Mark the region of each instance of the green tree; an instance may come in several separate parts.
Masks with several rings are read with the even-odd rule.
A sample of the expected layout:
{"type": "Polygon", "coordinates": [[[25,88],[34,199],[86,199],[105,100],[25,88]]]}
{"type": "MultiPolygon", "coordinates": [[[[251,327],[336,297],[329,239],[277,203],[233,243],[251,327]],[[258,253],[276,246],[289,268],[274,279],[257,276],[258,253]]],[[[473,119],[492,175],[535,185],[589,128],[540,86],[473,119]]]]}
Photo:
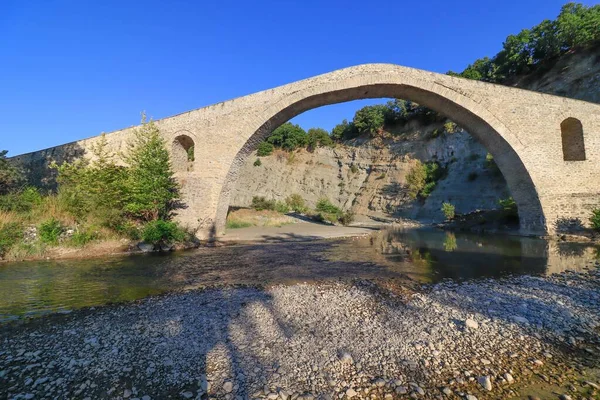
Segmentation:
{"type": "Polygon", "coordinates": [[[128,145],[128,152],[122,156],[128,167],[126,185],[126,192],[125,211],[134,217],[144,221],[165,220],[169,219],[180,197],[179,186],[174,178],[174,174],[165,142],[161,136],[158,128],[153,121],[147,122],[144,114],[141,127],[134,130],[133,139],[128,145]]]}
{"type": "Polygon", "coordinates": [[[327,146],[333,146],[333,141],[329,134],[325,129],[319,128],[310,128],[307,133],[308,137],[307,144],[309,148],[314,149],[318,147],[327,146]]]}
{"type": "Polygon", "coordinates": [[[0,153],[0,195],[5,194],[16,188],[20,184],[23,182],[23,176],[22,171],[13,164],[9,162],[6,156],[8,152],[7,150],[2,150],[0,153]]]}
{"type": "Polygon", "coordinates": [[[357,136],[358,132],[356,128],[352,122],[349,123],[345,118],[341,124],[336,125],[333,129],[331,135],[332,138],[337,141],[345,140],[349,140],[357,136]]]}
{"type": "Polygon", "coordinates": [[[306,146],[308,142],[308,135],[299,125],[295,125],[289,122],[288,121],[273,131],[273,132],[267,139],[268,142],[277,147],[280,147],[286,150],[291,151],[306,146]]]}
{"type": "Polygon", "coordinates": [[[384,105],[373,105],[371,106],[366,106],[358,110],[355,114],[353,121],[353,125],[355,126],[359,133],[364,133],[368,132],[372,135],[381,131],[384,126],[386,114],[388,112],[388,108],[384,105]]]}

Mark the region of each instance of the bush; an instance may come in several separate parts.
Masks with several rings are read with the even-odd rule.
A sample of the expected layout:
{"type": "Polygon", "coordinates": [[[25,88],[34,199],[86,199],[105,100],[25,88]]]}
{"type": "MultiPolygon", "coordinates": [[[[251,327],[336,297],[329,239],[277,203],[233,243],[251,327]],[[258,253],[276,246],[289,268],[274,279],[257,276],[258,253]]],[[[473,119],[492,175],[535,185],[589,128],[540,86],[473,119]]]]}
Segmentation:
{"type": "Polygon", "coordinates": [[[258,167],[262,165],[262,163],[260,159],[256,159],[254,163],[252,164],[256,167],[258,167]]]}
{"type": "Polygon", "coordinates": [[[358,167],[354,164],[353,163],[350,167],[350,171],[353,173],[357,173],[358,171],[358,167]]]}
{"type": "Polygon", "coordinates": [[[354,221],[354,213],[353,213],[349,211],[344,213],[338,217],[338,221],[344,225],[345,226],[349,225],[350,224],[354,221]]]}
{"type": "Polygon", "coordinates": [[[298,213],[304,213],[307,211],[307,207],[304,199],[298,194],[293,194],[288,197],[285,200],[290,209],[298,213]]]}
{"type": "Polygon", "coordinates": [[[499,203],[500,207],[504,214],[505,218],[518,218],[518,209],[516,203],[512,197],[510,197],[506,199],[499,199],[499,203]]]}
{"type": "Polygon", "coordinates": [[[277,203],[273,200],[266,200],[266,198],[261,196],[254,196],[252,199],[251,208],[252,208],[258,211],[265,210],[274,210],[277,203]]]}
{"type": "Polygon", "coordinates": [[[385,118],[387,111],[387,107],[384,105],[375,105],[371,106],[366,106],[358,110],[355,114],[353,121],[354,127],[361,133],[367,132],[371,134],[374,134],[382,130],[385,122],[385,118]]]}
{"type": "Polygon", "coordinates": [[[458,127],[455,123],[451,121],[447,121],[444,125],[444,131],[449,134],[452,134],[457,132],[458,131],[458,127]]]}
{"type": "Polygon", "coordinates": [[[415,199],[420,196],[420,197],[424,198],[428,197],[435,188],[437,181],[443,178],[446,172],[446,169],[441,167],[438,162],[429,162],[424,164],[417,160],[417,162],[409,172],[407,176],[407,182],[409,194],[411,198],[415,199]]]}
{"type": "Polygon", "coordinates": [[[19,192],[15,192],[0,196],[0,210],[18,212],[29,212],[36,206],[42,204],[42,197],[37,188],[28,187],[19,192]]]}
{"type": "Polygon", "coordinates": [[[336,206],[331,203],[328,199],[324,198],[323,198],[318,201],[316,206],[316,210],[325,213],[334,214],[338,214],[342,213],[342,210],[336,206]]]}
{"type": "Polygon", "coordinates": [[[273,144],[266,141],[264,141],[259,144],[257,151],[257,156],[262,157],[271,155],[273,152],[274,148],[273,144]]]}
{"type": "Polygon", "coordinates": [[[298,124],[294,125],[289,122],[287,122],[276,129],[275,129],[267,139],[268,142],[275,146],[280,147],[288,151],[292,151],[298,148],[305,147],[308,142],[308,135],[298,124]]]}
{"type": "Polygon", "coordinates": [[[0,226],[0,257],[2,257],[21,239],[23,235],[23,231],[20,225],[14,222],[10,222],[0,226]]]}
{"type": "Polygon", "coordinates": [[[99,236],[97,232],[78,231],[71,236],[70,241],[72,245],[78,247],[82,247],[94,240],[98,240],[99,236]]]}
{"type": "Polygon", "coordinates": [[[280,201],[277,201],[275,204],[274,210],[280,213],[284,214],[289,212],[290,211],[290,207],[284,202],[280,201]]]}
{"type": "Polygon", "coordinates": [[[386,178],[386,174],[387,173],[383,172],[375,179],[377,180],[381,180],[386,178]]]}
{"type": "Polygon", "coordinates": [[[592,211],[592,215],[590,219],[591,224],[593,229],[600,232],[600,209],[595,209],[592,211]]]}
{"type": "Polygon", "coordinates": [[[254,225],[253,224],[249,222],[243,221],[231,220],[227,220],[226,223],[226,228],[229,229],[236,229],[249,227],[254,225]]]}
{"type": "Polygon", "coordinates": [[[43,243],[54,245],[58,244],[59,238],[62,233],[63,233],[64,229],[60,222],[54,218],[52,218],[40,224],[38,231],[40,238],[43,243]]]}
{"type": "Polygon", "coordinates": [[[22,171],[10,162],[8,160],[6,156],[8,152],[7,150],[2,150],[0,153],[0,195],[6,194],[18,187],[20,183],[24,180],[22,171]]]}
{"type": "Polygon", "coordinates": [[[336,125],[332,130],[331,135],[333,139],[338,141],[345,140],[349,140],[357,136],[359,132],[358,131],[355,126],[352,122],[349,123],[345,118],[341,124],[336,125]]]}
{"type": "Polygon", "coordinates": [[[149,222],[142,228],[142,238],[145,242],[154,244],[165,243],[171,243],[185,240],[185,233],[175,222],[159,220],[149,222]]]}
{"type": "Polygon", "coordinates": [[[441,211],[442,211],[444,215],[447,220],[451,220],[454,219],[455,215],[455,206],[452,204],[448,202],[444,202],[442,205],[441,211]]]}
{"type": "Polygon", "coordinates": [[[320,128],[312,128],[307,131],[308,136],[308,140],[307,144],[310,149],[314,149],[318,147],[327,146],[332,146],[334,143],[328,132],[324,129],[320,128]]]}

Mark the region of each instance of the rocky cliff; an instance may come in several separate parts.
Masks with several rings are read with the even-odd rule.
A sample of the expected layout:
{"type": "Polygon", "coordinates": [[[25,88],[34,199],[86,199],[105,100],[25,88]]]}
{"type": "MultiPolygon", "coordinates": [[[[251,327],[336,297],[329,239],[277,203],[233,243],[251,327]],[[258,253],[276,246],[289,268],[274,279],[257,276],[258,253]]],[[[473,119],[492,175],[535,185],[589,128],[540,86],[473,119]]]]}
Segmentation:
{"type": "MultiPolygon", "coordinates": [[[[281,200],[293,193],[301,194],[312,207],[319,198],[325,197],[345,209],[350,209],[360,215],[385,216],[400,216],[428,222],[440,221],[443,217],[440,208],[443,202],[448,201],[455,205],[457,213],[464,213],[478,209],[492,209],[497,207],[499,199],[510,196],[503,176],[486,164],[486,149],[465,131],[433,137],[432,133],[439,125],[422,126],[415,121],[402,129],[375,139],[360,138],[332,148],[319,148],[312,152],[301,150],[291,153],[279,152],[267,157],[261,157],[261,166],[254,166],[257,157],[250,157],[241,171],[230,206],[247,207],[254,195],[281,200]],[[406,176],[417,159],[424,162],[435,160],[447,168],[447,173],[425,201],[411,201],[406,188],[406,176]]],[[[554,64],[532,74],[512,79],[508,85],[600,103],[600,47],[570,53],[554,64]]]]}

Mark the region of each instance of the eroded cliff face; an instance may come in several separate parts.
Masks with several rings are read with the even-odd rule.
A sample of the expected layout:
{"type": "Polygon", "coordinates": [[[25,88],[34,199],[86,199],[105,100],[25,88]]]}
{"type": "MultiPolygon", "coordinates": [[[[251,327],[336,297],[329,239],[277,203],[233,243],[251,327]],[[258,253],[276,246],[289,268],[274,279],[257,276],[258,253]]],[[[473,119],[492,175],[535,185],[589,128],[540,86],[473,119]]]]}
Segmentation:
{"type": "Polygon", "coordinates": [[[261,157],[261,166],[253,166],[257,157],[249,158],[240,174],[231,206],[248,207],[254,195],[283,201],[290,194],[299,193],[312,208],[319,199],[325,197],[344,209],[350,209],[359,215],[386,216],[399,216],[428,221],[442,221],[441,204],[447,200],[455,205],[457,212],[464,213],[477,209],[490,209],[496,207],[500,198],[507,198],[509,194],[502,176],[486,167],[486,150],[467,133],[463,131],[431,139],[431,132],[440,126],[411,124],[399,135],[385,139],[380,138],[368,140],[360,139],[332,148],[318,148],[313,153],[303,149],[293,153],[277,152],[269,157],[261,157]],[[416,160],[427,161],[435,160],[446,167],[447,173],[430,196],[424,201],[413,200],[409,196],[406,183],[406,177],[416,160]]]}
{"type": "MultiPolygon", "coordinates": [[[[358,139],[333,148],[318,148],[312,153],[302,149],[292,154],[281,152],[260,158],[262,165],[254,166],[256,156],[250,157],[241,171],[230,206],[249,207],[253,196],[263,196],[281,201],[291,194],[298,193],[313,207],[320,198],[325,197],[345,209],[350,209],[360,215],[409,217],[425,222],[442,221],[441,204],[446,201],[455,205],[458,213],[497,208],[499,199],[510,197],[510,193],[501,174],[487,167],[485,159],[487,152],[471,135],[463,131],[432,138],[432,133],[439,125],[424,126],[415,122],[384,138],[358,139]],[[417,159],[424,162],[436,160],[447,167],[447,175],[439,182],[430,196],[424,201],[411,200],[407,191],[406,176],[417,159]]],[[[553,65],[530,75],[513,78],[507,85],[594,102],[600,103],[600,46],[568,54],[553,65]]]]}

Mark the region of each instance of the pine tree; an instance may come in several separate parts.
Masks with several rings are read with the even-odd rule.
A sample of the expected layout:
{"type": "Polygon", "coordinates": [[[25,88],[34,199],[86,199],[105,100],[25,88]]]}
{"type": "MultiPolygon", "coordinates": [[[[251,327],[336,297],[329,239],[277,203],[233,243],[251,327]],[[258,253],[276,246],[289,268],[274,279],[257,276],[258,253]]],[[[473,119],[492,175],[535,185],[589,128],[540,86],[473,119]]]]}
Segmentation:
{"type": "Polygon", "coordinates": [[[126,186],[127,192],[125,210],[134,217],[146,221],[152,221],[160,219],[168,220],[179,198],[179,186],[174,178],[174,174],[164,139],[160,136],[160,132],[153,121],[146,122],[146,115],[142,115],[142,126],[134,131],[134,138],[129,144],[128,152],[124,156],[124,161],[129,165],[126,186]]]}

